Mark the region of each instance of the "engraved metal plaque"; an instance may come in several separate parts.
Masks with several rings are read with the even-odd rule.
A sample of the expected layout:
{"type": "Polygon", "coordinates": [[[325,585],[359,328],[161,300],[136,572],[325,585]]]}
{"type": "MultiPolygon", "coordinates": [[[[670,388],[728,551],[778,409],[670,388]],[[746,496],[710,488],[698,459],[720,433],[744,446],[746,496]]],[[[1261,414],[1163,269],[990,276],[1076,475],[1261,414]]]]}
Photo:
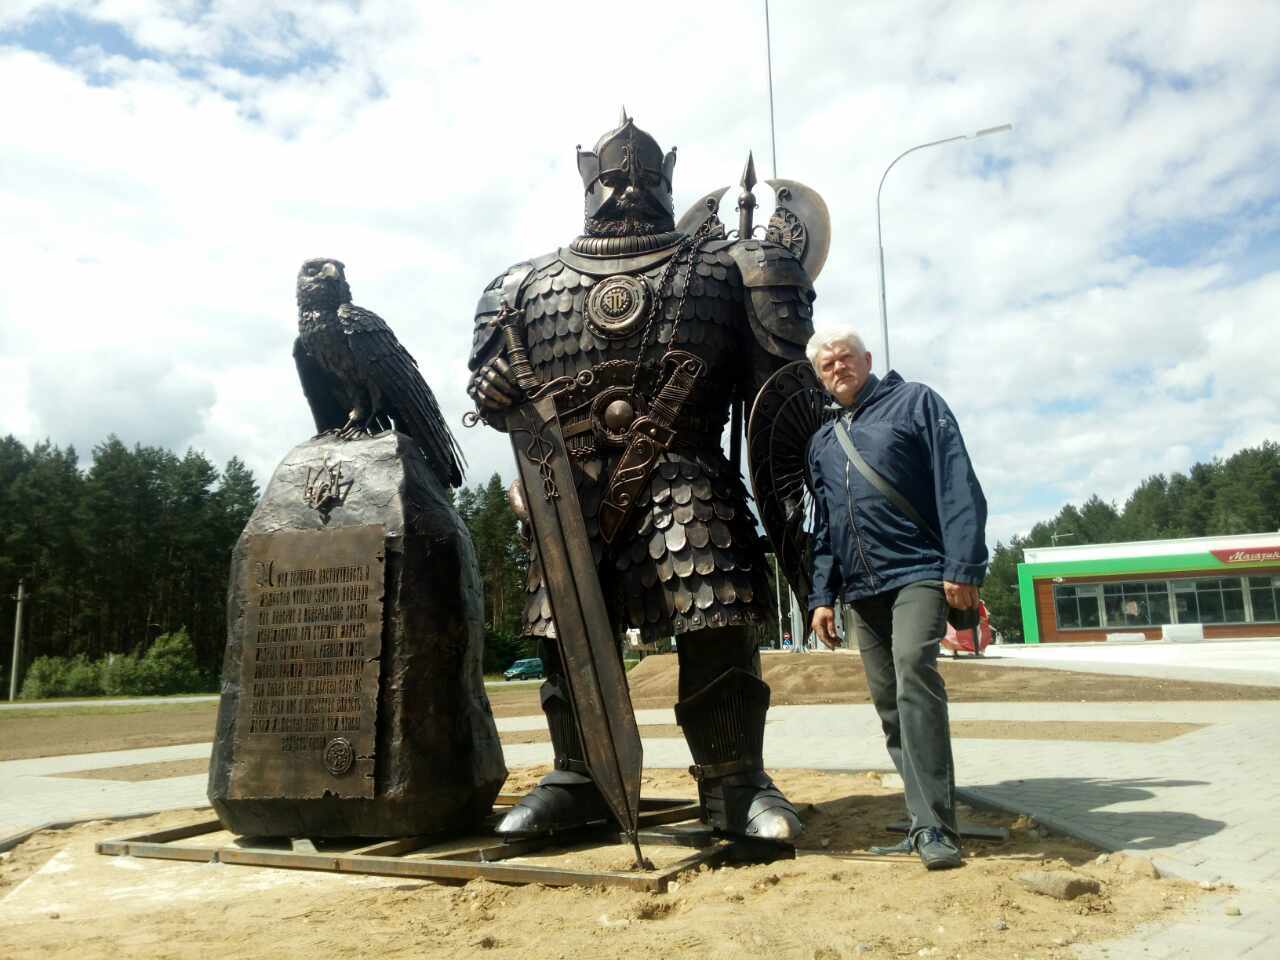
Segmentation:
{"type": "Polygon", "coordinates": [[[381,524],[319,531],[287,531],[247,537],[240,594],[243,605],[238,627],[241,639],[240,694],[228,798],[374,797],[373,769],[383,617],[385,529],[381,524]]]}

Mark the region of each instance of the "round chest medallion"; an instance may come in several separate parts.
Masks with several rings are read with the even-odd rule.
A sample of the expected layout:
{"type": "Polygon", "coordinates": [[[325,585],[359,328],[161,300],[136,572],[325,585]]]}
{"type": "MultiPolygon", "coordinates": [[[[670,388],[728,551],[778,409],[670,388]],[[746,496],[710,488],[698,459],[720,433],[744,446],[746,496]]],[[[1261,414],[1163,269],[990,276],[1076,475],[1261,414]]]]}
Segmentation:
{"type": "Polygon", "coordinates": [[[648,290],[643,281],[635,277],[627,275],[615,275],[600,282],[593,287],[586,301],[587,320],[595,333],[612,338],[619,338],[629,336],[640,328],[643,321],[648,298],[648,290]]]}
{"type": "Polygon", "coordinates": [[[354,750],[350,742],[345,738],[338,737],[332,740],[325,747],[323,758],[326,769],[334,776],[340,776],[350,770],[354,761],[354,750]]]}

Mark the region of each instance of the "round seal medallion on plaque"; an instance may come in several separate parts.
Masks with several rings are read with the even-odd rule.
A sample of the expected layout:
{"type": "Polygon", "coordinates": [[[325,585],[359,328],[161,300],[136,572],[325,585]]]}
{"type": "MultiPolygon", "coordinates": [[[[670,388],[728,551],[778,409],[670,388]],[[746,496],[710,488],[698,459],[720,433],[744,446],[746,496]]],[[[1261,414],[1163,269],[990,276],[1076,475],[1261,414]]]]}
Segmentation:
{"type": "Polygon", "coordinates": [[[587,320],[595,333],[611,338],[626,337],[637,331],[642,323],[648,299],[648,289],[643,280],[629,275],[616,275],[607,278],[593,287],[586,301],[587,320]]]}
{"type": "Polygon", "coordinates": [[[342,737],[331,740],[325,747],[323,758],[326,769],[334,776],[341,776],[350,770],[354,762],[354,749],[348,740],[342,737]]]}

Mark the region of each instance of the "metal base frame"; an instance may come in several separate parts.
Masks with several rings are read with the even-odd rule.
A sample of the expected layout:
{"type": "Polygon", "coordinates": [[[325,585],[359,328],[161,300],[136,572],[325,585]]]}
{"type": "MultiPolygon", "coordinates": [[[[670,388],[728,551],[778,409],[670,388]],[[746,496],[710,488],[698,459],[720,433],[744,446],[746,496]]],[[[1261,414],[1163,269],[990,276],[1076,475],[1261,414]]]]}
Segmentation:
{"type": "MultiPolygon", "coordinates": [[[[427,848],[442,841],[439,837],[418,836],[390,839],[342,848],[338,842],[321,841],[320,848],[311,839],[273,840],[240,837],[232,844],[214,848],[182,845],[180,841],[225,829],[217,819],[182,827],[97,843],[98,854],[371,875],[406,877],[443,882],[463,882],[480,878],[501,883],[522,884],[611,886],[662,893],[681,873],[704,864],[713,867],[732,862],[765,862],[796,857],[794,847],[765,841],[723,837],[697,820],[701,810],[696,802],[680,799],[642,798],[640,804],[640,843],[695,847],[697,852],[661,869],[627,871],[593,871],[508,863],[502,861],[559,847],[630,842],[614,825],[601,823],[551,836],[492,843],[432,856],[427,848]],[[272,849],[264,844],[289,844],[289,849],[272,849]]],[[[490,825],[520,797],[500,794],[490,825]]]]}

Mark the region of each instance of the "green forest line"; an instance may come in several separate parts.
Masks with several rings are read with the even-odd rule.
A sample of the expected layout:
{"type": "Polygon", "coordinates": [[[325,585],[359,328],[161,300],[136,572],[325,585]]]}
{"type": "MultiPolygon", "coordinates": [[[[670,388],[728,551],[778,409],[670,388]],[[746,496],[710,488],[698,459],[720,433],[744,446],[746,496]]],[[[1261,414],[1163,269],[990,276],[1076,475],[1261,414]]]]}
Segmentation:
{"type": "MultiPolygon", "coordinates": [[[[221,666],[226,626],[225,599],[230,553],[260,494],[251,471],[236,457],[219,470],[201,453],[190,449],[182,457],[164,448],[136,445],[131,450],[114,435],[93,448],[91,465],[82,470],[75,450],[45,441],[29,448],[10,435],[0,440],[0,670],[7,693],[16,584],[24,576],[28,595],[24,616],[24,664],[43,656],[101,661],[114,654],[144,659],[161,637],[188,637],[202,687],[214,690],[221,666]]],[[[1194,465],[1187,473],[1148,476],[1119,508],[1093,495],[1080,506],[1068,505],[1024,535],[997,544],[982,594],[996,627],[1012,642],[1022,639],[1015,570],[1025,548],[1061,543],[1078,544],[1260,532],[1280,529],[1280,445],[1269,441],[1224,459],[1194,465]]],[[[496,473],[488,482],[456,490],[454,500],[473,537],[485,590],[486,672],[494,672],[533,652],[531,642],[518,636],[526,594],[527,558],[503,483],[496,473]]]]}

